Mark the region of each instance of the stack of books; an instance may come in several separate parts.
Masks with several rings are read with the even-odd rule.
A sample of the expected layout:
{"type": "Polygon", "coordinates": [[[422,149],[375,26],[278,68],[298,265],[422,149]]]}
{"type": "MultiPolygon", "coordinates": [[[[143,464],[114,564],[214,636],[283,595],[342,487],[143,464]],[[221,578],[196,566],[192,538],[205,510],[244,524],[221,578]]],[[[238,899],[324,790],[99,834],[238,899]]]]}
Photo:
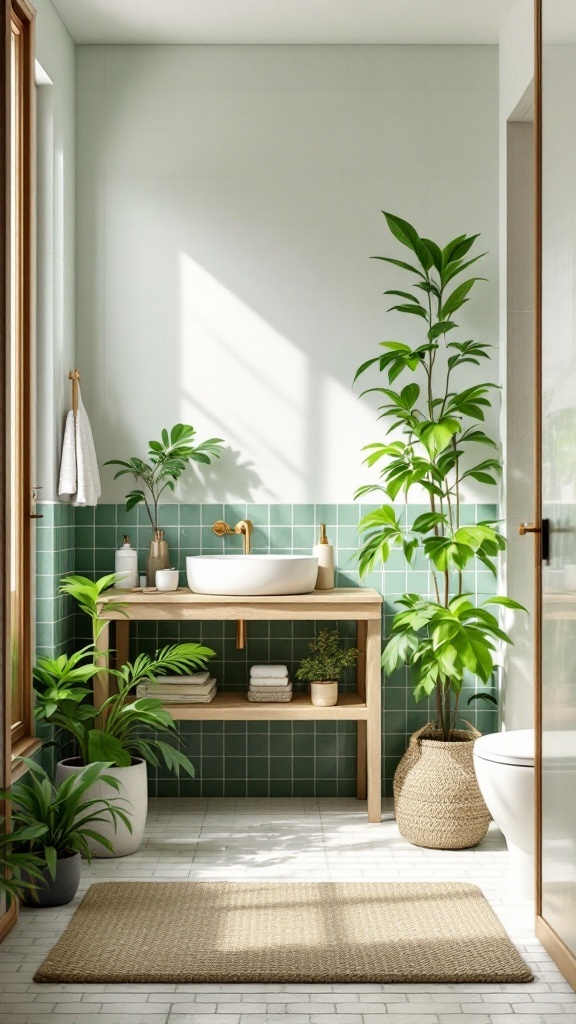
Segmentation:
{"type": "Polygon", "coordinates": [[[137,686],[137,697],[153,697],[160,700],[166,704],[193,704],[208,703],[212,701],[216,694],[216,679],[210,676],[210,671],[202,671],[190,675],[170,676],[160,677],[157,683],[148,682],[137,686]]]}
{"type": "Polygon", "coordinates": [[[250,670],[250,679],[247,699],[251,702],[269,702],[273,703],[288,702],[292,699],[292,685],[286,665],[253,665],[250,670]]]}

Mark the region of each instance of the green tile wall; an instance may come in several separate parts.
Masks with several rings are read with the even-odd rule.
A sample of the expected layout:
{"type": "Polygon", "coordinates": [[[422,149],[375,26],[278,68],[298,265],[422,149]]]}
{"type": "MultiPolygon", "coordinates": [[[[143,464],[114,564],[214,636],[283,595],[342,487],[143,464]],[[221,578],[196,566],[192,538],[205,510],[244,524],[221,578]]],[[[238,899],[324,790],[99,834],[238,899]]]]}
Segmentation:
{"type": "MultiPolygon", "coordinates": [[[[36,521],[36,654],[55,658],[75,647],[75,604],[68,596],[57,593],[61,577],[74,571],[76,554],[75,549],[75,534],[74,509],[68,504],[39,503],[36,510],[43,516],[36,521]]],[[[56,745],[45,745],[42,750],[42,762],[48,771],[53,769],[56,762],[61,756],[69,756],[73,751],[72,744],[63,737],[61,743],[50,728],[38,723],[36,731],[46,741],[58,740],[56,745]]]]}
{"type": "MultiPolygon", "coordinates": [[[[273,723],[181,723],[177,724],[186,749],[197,770],[196,780],[176,779],[167,773],[150,771],[150,792],[157,795],[252,796],[347,796],[355,794],[356,752],[354,723],[289,722],[273,723]]],[[[254,553],[309,553],[321,522],[326,522],[329,539],[335,546],[337,586],[359,586],[355,555],[358,545],[356,529],[359,517],[374,506],[290,504],[178,505],[163,505],[161,519],[171,551],[171,563],[181,570],[181,585],[185,585],[185,559],[187,555],[238,550],[240,537],[216,538],[211,525],[219,518],[233,524],[247,517],[255,523],[252,544],[254,553]]],[[[315,628],[312,622],[263,622],[249,623],[247,649],[235,650],[235,623],[206,622],[202,623],[141,623],[132,625],[131,651],[152,651],[161,643],[189,639],[204,642],[218,652],[213,664],[219,684],[228,689],[246,689],[250,663],[265,661],[288,663],[293,675],[315,628]]],[[[95,508],[75,509],[75,572],[95,577],[114,570],[114,550],[127,532],[138,550],[140,570],[144,570],[151,529],[142,507],[127,514],[123,505],[104,504],[95,508]]],[[[383,683],[383,780],[385,792],[390,795],[393,773],[410,734],[428,721],[433,709],[414,704],[405,670],[383,683]]],[[[362,581],[384,595],[384,631],[389,626],[397,597],[406,590],[429,591],[430,583],[424,560],[417,558],[408,572],[401,554],[394,552],[387,565],[362,581]]],[[[483,732],[497,729],[497,713],[476,703],[470,709],[465,705],[473,689],[465,689],[462,700],[463,715],[483,732]]],[[[466,573],[465,587],[480,597],[494,593],[494,580],[486,570],[466,573]]],[[[468,505],[463,508],[463,522],[496,517],[496,507],[468,505]]],[[[76,616],[76,644],[87,641],[86,622],[76,616]]],[[[354,644],[354,624],[341,623],[339,629],[346,643],[354,644]]],[[[64,620],[59,639],[70,629],[69,607],[61,604],[64,620]]],[[[425,506],[398,506],[412,520],[425,506]]],[[[354,690],[353,674],[349,674],[343,687],[354,690]]]]}

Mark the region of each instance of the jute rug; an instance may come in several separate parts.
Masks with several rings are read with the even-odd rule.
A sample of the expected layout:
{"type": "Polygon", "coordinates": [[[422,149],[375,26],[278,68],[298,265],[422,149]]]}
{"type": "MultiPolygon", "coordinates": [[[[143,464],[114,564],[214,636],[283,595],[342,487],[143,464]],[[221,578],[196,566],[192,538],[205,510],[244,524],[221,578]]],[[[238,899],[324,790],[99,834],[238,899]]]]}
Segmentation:
{"type": "Polygon", "coordinates": [[[402,883],[296,882],[125,882],[92,884],[68,927],[34,977],[37,982],[92,983],[156,983],[217,982],[221,983],[358,982],[529,982],[533,977],[477,886],[459,883],[402,883]]]}

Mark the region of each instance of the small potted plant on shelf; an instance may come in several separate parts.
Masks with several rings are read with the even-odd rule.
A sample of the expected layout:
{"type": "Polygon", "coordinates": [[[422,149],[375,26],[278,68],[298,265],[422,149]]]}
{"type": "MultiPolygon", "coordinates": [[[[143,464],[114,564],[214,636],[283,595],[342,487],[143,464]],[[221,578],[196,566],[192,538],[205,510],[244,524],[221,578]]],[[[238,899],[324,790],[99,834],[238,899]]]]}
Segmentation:
{"type": "Polygon", "coordinates": [[[496,576],[496,557],[506,546],[493,521],[465,524],[460,510],[467,480],[495,487],[501,468],[497,442],[484,430],[483,421],[495,384],[471,381],[469,368],[489,359],[489,344],[474,340],[457,340],[455,315],[466,302],[479,277],[458,278],[484,254],[467,258],[477,236],[460,235],[442,248],[430,239],[420,237],[411,224],[385,212],[387,224],[394,238],[410,251],[409,263],[390,257],[376,257],[410,275],[410,291],[390,289],[385,293],[401,300],[390,308],[409,316],[411,326],[420,325],[424,336],[418,342],[382,341],[380,354],[361,364],[355,378],[374,368],[387,378],[385,384],[367,389],[383,397],[379,418],[388,421],[391,437],[366,446],[368,466],[380,465],[380,483],[363,486],[356,492],[356,499],[377,491],[393,502],[414,492],[430,506],[411,523],[389,502],[363,516],[358,528],[364,536],[358,560],[361,577],[388,558],[395,547],[400,548],[409,567],[417,550],[428,560],[429,592],[403,594],[381,661],[388,676],[404,665],[413,669],[415,701],[433,697],[437,719],[415,734],[395,773],[394,786],[396,817],[401,834],[415,845],[457,849],[477,844],[485,834],[490,820],[475,778],[471,749],[478,734],[468,723],[456,729],[459,698],[467,673],[487,686],[493,677],[500,642],[512,643],[491,610],[494,605],[523,610],[519,603],[501,595],[479,602],[465,588],[464,572],[477,562],[496,576]],[[399,389],[395,380],[409,377],[409,382],[399,389]],[[475,454],[487,448],[489,457],[475,454]]]}
{"type": "Polygon", "coordinates": [[[127,830],[131,830],[131,823],[126,810],[117,805],[122,802],[119,797],[89,796],[94,786],[100,784],[118,791],[120,787],[118,780],[107,772],[109,765],[99,762],[87,766],[66,779],[59,785],[54,785],[44,769],[32,759],[23,757],[18,759],[28,767],[28,774],[14,784],[10,791],[1,792],[0,797],[11,803],[13,821],[20,827],[11,837],[15,854],[35,858],[40,870],[33,874],[25,867],[31,885],[21,893],[24,904],[43,907],[63,905],[70,902],[76,894],[80,882],[81,856],[91,860],[89,841],[98,844],[112,852],[110,841],[98,830],[101,824],[116,826],[121,822],[127,830]]]}
{"type": "Polygon", "coordinates": [[[336,705],[338,700],[338,684],[346,668],[353,665],[358,655],[357,648],[343,647],[337,631],[322,630],[308,644],[310,656],[303,659],[296,673],[297,678],[311,683],[311,701],[313,705],[324,707],[336,705]]]}
{"type": "MultiPolygon", "coordinates": [[[[109,773],[121,782],[121,794],[128,802],[132,828],[128,830],[121,821],[116,830],[103,828],[103,832],[112,845],[113,853],[90,841],[93,856],[122,856],[136,851],[142,839],[147,811],[147,781],[146,762],[158,768],[162,761],[171,772],[184,771],[193,778],[194,767],[186,755],[179,749],[180,739],[176,724],[159,699],[151,697],[133,699],[137,686],[144,681],[153,681],[169,672],[178,674],[204,668],[216,652],[195,642],[165,646],[152,657],[144,653],[117,669],[107,669],[117,682],[117,692],[113,693],[98,707],[94,707],[92,690],[88,683],[108,663],[108,652],[97,651],[97,640],[106,622],[99,617],[99,602],[103,594],[119,579],[112,573],[95,582],[80,576],[64,577],[60,590],[72,596],[91,619],[93,642],[71,656],[63,655],[56,659],[40,657],[33,673],[36,693],[35,716],[71,735],[78,745],[79,757],[62,760],[57,767],[57,781],[78,771],[80,767],[99,761],[110,763],[109,773]],[[169,742],[159,738],[158,733],[165,733],[169,742]]],[[[122,603],[114,601],[113,610],[122,611],[122,603]]]]}
{"type": "Polygon", "coordinates": [[[131,490],[126,496],[126,507],[128,511],[142,502],[145,506],[153,532],[147,560],[147,581],[149,586],[154,586],[156,570],[169,568],[170,563],[168,545],[159,524],[159,500],[166,489],[174,492],[177,481],[192,461],[209,466],[211,459],[221,457],[223,439],[211,438],[197,445],[194,444],[196,429],[191,425],[178,423],[169,431],[163,428],[160,441],[149,441],[148,463],[136,456],[126,460],[109,460],[104,464],[122,467],[116,472],[114,480],[123,475],[130,475],[142,484],[142,488],[131,490]]]}

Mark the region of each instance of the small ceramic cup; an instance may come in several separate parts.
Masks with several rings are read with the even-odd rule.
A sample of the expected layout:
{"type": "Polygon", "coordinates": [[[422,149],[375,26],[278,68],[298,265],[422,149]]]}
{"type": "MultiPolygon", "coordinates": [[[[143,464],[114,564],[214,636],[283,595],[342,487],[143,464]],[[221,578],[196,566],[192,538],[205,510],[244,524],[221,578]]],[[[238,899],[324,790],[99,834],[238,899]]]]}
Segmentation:
{"type": "Polygon", "coordinates": [[[336,705],[338,700],[338,681],[311,681],[311,701],[314,706],[327,707],[336,705]]]}
{"type": "Polygon", "coordinates": [[[165,592],[174,591],[178,590],[179,576],[179,571],[176,569],[160,569],[156,571],[155,582],[157,590],[165,592]]]}

